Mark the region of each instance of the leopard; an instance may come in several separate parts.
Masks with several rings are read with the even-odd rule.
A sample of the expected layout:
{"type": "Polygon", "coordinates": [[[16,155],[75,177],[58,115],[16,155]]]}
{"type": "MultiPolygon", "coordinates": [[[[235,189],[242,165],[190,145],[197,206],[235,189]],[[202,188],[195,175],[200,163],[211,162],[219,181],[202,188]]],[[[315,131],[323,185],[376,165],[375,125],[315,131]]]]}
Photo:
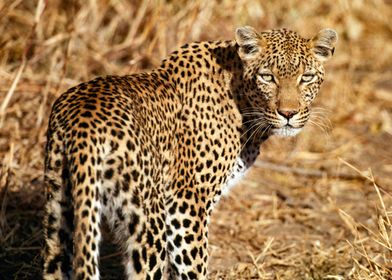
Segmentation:
{"type": "Polygon", "coordinates": [[[162,61],[160,66],[149,71],[120,76],[112,75],[99,77],[71,88],[59,96],[53,104],[49,119],[45,157],[44,180],[46,199],[44,220],[43,279],[100,279],[99,260],[103,224],[107,224],[122,255],[125,279],[206,279],[208,275],[208,228],[212,211],[219,201],[246,173],[259,155],[262,143],[272,136],[290,137],[298,134],[309,121],[312,106],[325,77],[325,63],[333,56],[338,33],[332,28],[323,29],[311,38],[301,37],[297,32],[284,28],[259,31],[249,26],[236,28],[233,40],[205,41],[185,44],[162,61]]]}

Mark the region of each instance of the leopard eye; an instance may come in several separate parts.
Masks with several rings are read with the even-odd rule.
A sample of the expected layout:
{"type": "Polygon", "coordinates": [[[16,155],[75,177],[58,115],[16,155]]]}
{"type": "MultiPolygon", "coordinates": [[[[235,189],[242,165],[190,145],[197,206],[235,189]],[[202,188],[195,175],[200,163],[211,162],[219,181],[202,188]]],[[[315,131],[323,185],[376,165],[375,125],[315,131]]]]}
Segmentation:
{"type": "Polygon", "coordinates": [[[274,76],[271,74],[260,74],[259,76],[263,82],[270,83],[274,83],[275,81],[274,76]]]}
{"type": "Polygon", "coordinates": [[[314,74],[305,74],[301,76],[301,83],[309,83],[313,81],[316,77],[316,75],[314,74]]]}

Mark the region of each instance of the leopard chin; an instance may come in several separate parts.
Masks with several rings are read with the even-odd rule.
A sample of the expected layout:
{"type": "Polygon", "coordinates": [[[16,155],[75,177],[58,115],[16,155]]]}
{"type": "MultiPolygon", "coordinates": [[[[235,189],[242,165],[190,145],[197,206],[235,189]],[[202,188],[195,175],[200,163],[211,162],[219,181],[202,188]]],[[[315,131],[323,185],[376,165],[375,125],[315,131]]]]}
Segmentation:
{"type": "Polygon", "coordinates": [[[279,128],[275,128],[271,129],[273,135],[275,135],[279,137],[292,137],[297,135],[302,129],[302,127],[299,128],[293,127],[289,125],[285,125],[285,126],[279,128]]]}

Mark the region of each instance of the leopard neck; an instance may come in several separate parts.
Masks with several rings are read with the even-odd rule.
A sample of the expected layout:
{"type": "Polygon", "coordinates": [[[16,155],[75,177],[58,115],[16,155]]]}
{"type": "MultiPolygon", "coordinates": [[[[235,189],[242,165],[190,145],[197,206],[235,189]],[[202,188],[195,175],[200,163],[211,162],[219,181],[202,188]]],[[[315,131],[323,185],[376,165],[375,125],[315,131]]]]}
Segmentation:
{"type": "Polygon", "coordinates": [[[247,119],[242,115],[243,109],[248,106],[245,95],[253,81],[246,80],[244,74],[243,63],[238,55],[238,44],[233,40],[231,41],[198,42],[184,45],[179,50],[175,51],[166,59],[162,63],[159,69],[164,72],[170,84],[183,102],[189,99],[195,98],[199,91],[207,91],[210,89],[201,87],[194,92],[190,92],[192,83],[199,80],[207,81],[223,90],[225,98],[234,99],[241,121],[241,142],[242,148],[241,153],[254,153],[268,137],[268,135],[257,135],[247,122],[247,119]]]}

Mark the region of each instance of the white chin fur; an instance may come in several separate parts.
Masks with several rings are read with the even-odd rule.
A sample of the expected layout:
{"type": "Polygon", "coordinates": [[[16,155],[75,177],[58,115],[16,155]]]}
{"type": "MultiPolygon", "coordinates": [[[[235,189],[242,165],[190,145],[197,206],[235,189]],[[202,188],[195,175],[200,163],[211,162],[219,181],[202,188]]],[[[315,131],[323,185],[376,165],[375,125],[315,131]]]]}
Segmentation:
{"type": "Polygon", "coordinates": [[[277,128],[272,129],[273,135],[275,135],[281,137],[291,137],[296,135],[300,132],[302,128],[296,128],[284,126],[285,127],[277,128]]]}

